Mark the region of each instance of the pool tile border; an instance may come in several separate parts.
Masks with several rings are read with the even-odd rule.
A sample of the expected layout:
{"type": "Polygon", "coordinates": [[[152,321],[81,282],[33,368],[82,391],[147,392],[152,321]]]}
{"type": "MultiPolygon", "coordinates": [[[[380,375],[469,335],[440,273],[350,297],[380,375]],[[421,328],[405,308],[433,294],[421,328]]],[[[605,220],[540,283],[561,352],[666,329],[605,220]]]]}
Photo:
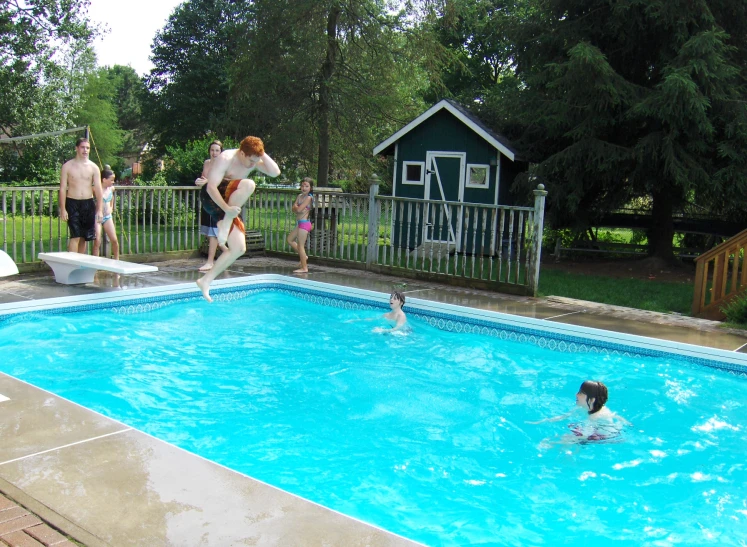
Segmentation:
{"type": "MultiPolygon", "coordinates": [[[[497,318],[484,319],[424,308],[416,304],[408,303],[406,311],[411,317],[415,317],[438,329],[450,332],[479,334],[508,341],[529,344],[554,351],[569,353],[594,353],[618,356],[674,359],[727,372],[740,377],[747,377],[747,369],[745,365],[680,353],[601,340],[556,332],[549,328],[545,330],[513,324],[497,318]]],[[[244,299],[259,292],[274,291],[294,296],[313,303],[349,310],[388,310],[388,302],[373,300],[376,294],[369,291],[355,291],[369,293],[365,296],[354,296],[350,294],[335,294],[321,288],[309,288],[298,284],[298,280],[293,279],[289,282],[261,280],[254,277],[248,287],[246,277],[241,285],[218,286],[211,290],[211,295],[215,301],[235,301],[244,299]]],[[[87,304],[24,311],[0,315],[0,325],[21,321],[37,315],[53,315],[105,310],[120,314],[134,314],[147,313],[174,304],[203,300],[199,291],[193,289],[150,296],[98,301],[87,304]]]]}

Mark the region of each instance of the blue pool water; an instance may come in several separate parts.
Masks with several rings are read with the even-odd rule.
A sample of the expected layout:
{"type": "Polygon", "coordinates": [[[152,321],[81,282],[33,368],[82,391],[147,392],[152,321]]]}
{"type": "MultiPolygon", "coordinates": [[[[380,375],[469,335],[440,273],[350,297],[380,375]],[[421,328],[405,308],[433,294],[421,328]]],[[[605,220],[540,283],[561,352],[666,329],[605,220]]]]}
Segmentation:
{"type": "Polygon", "coordinates": [[[384,311],[353,311],[319,305],[269,290],[235,302],[177,304],[147,313],[130,315],[101,312],[49,315],[13,321],[1,327],[2,370],[205,457],[319,503],[428,545],[513,545],[606,544],[613,540],[619,545],[742,545],[747,531],[747,381],[727,373],[674,360],[563,353],[478,335],[444,332],[411,318],[412,331],[405,337],[372,333],[380,321],[345,321],[376,316],[384,311]],[[530,425],[525,422],[569,411],[580,383],[587,378],[602,380],[610,387],[609,407],[632,422],[619,443],[545,448],[542,441],[568,433],[567,422],[530,425]]]}

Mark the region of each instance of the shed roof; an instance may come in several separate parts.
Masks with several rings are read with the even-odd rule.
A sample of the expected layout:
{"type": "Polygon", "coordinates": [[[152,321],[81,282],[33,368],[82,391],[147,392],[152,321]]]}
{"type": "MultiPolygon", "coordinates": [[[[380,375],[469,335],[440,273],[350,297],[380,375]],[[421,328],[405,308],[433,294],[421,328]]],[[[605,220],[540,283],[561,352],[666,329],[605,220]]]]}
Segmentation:
{"type": "Polygon", "coordinates": [[[475,115],[462,105],[450,99],[443,99],[374,148],[373,155],[382,154],[403,136],[444,108],[511,160],[517,159],[518,153],[506,138],[488,127],[475,115]]]}

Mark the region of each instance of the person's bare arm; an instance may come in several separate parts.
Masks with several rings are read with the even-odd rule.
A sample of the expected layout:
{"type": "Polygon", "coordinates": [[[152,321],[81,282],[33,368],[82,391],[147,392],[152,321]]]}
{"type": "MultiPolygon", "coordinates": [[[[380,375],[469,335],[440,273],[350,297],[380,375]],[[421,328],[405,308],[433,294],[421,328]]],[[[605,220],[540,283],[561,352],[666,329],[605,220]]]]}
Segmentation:
{"type": "Polygon", "coordinates": [[[220,194],[218,187],[222,181],[230,165],[231,160],[221,155],[214,159],[208,174],[207,189],[207,193],[212,199],[227,215],[235,217],[240,214],[241,208],[237,206],[229,206],[220,194]]]}
{"type": "Polygon", "coordinates": [[[210,160],[205,160],[203,165],[203,169],[201,175],[195,180],[195,184],[199,187],[203,186],[207,183],[210,164],[211,164],[210,160]]]}
{"type": "Polygon", "coordinates": [[[93,189],[96,200],[97,206],[97,221],[103,220],[103,191],[101,183],[100,173],[98,167],[94,164],[92,164],[93,172],[93,189]]]}
{"type": "Polygon", "coordinates": [[[406,316],[404,312],[401,312],[397,317],[395,326],[390,330],[394,331],[398,330],[404,327],[406,323],[406,316]]]}
{"type": "Polygon", "coordinates": [[[68,220],[68,214],[66,210],[66,195],[67,189],[68,167],[67,163],[64,163],[61,169],[60,181],[59,198],[58,197],[59,213],[60,219],[65,222],[69,221],[68,220]]]}
{"type": "Polygon", "coordinates": [[[308,206],[310,207],[312,199],[314,199],[310,196],[306,196],[308,197],[302,201],[301,204],[298,204],[298,200],[294,201],[294,203],[292,206],[292,210],[294,213],[298,213],[302,211],[308,206]]]}
{"type": "Polygon", "coordinates": [[[274,160],[268,155],[265,152],[261,157],[259,161],[255,166],[256,169],[267,175],[271,177],[277,177],[281,172],[278,166],[274,160]]]}
{"type": "Polygon", "coordinates": [[[575,409],[571,411],[562,415],[551,417],[536,421],[526,421],[527,424],[535,425],[548,422],[555,422],[570,418],[574,413],[575,409]]]}

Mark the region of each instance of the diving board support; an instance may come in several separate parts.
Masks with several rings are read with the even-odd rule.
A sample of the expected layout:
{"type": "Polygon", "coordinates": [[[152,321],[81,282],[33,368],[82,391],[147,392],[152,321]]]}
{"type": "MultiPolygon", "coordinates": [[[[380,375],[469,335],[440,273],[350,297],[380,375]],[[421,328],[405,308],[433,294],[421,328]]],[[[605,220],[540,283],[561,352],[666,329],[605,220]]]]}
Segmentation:
{"type": "Polygon", "coordinates": [[[19,273],[17,266],[11,257],[4,251],[0,250],[0,277],[15,275],[19,273]]]}
{"type": "Polygon", "coordinates": [[[37,255],[39,259],[47,263],[53,270],[57,282],[63,284],[80,284],[93,282],[96,271],[101,270],[127,275],[159,271],[157,267],[77,253],[69,252],[52,252],[46,253],[42,252],[37,255]]]}

